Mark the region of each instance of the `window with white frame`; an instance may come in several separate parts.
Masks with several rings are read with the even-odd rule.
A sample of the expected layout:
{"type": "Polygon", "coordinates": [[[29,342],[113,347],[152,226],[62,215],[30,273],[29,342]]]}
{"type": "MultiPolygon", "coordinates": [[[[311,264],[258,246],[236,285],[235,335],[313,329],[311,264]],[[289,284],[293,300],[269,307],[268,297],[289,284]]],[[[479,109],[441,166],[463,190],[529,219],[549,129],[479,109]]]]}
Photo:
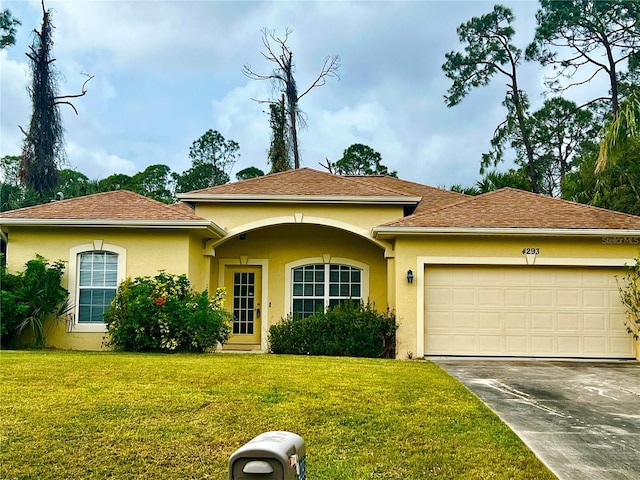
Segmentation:
{"type": "Polygon", "coordinates": [[[77,297],[78,307],[78,315],[77,320],[78,324],[97,323],[104,323],[103,317],[116,293],[118,282],[118,253],[106,251],[89,251],[78,254],[78,293],[77,297]]]}
{"type": "Polygon", "coordinates": [[[338,264],[310,264],[297,267],[292,269],[292,313],[303,318],[327,307],[332,307],[345,301],[362,301],[362,290],[363,274],[361,269],[353,266],[338,264]]]}

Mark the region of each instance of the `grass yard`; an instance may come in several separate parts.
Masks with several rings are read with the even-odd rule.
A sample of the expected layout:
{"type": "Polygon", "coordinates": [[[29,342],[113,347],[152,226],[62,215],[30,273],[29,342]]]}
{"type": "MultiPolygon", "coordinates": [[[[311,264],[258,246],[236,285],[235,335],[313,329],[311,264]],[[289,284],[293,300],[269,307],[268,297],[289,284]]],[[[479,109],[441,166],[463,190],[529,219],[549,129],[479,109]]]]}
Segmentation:
{"type": "Polygon", "coordinates": [[[171,355],[35,351],[1,351],[0,356],[0,479],[227,479],[228,457],[239,447],[258,434],[270,430],[287,430],[303,436],[307,449],[308,480],[392,479],[551,479],[555,478],[505,425],[462,386],[430,362],[293,356],[222,354],[205,355],[171,355]]]}

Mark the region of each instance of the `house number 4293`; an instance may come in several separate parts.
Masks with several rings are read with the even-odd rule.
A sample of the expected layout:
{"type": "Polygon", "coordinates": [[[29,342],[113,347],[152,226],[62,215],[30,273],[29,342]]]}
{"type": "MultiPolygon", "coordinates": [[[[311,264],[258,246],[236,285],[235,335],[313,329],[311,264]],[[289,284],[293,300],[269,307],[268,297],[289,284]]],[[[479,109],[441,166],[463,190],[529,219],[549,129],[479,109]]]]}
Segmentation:
{"type": "Polygon", "coordinates": [[[534,247],[528,247],[522,249],[522,254],[525,255],[535,254],[536,255],[540,253],[540,248],[534,247]]]}

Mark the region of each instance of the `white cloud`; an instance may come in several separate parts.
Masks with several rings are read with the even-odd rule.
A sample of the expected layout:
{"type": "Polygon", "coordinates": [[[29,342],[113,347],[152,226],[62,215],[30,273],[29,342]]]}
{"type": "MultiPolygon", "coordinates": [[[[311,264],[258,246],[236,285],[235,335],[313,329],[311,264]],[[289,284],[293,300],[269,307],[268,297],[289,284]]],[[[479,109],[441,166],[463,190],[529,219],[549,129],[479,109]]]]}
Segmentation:
{"type": "Polygon", "coordinates": [[[84,174],[91,179],[97,179],[104,178],[114,173],[121,173],[129,175],[133,175],[139,171],[137,166],[131,161],[108,152],[101,148],[89,149],[72,142],[67,143],[67,163],[66,167],[74,169],[84,174]]]}
{"type": "MultiPolygon", "coordinates": [[[[266,152],[269,146],[269,109],[250,98],[267,99],[273,94],[270,83],[249,80],[240,73],[243,65],[250,62],[256,72],[268,74],[274,66],[262,58],[261,28],[272,28],[281,36],[287,26],[293,30],[288,43],[294,53],[298,90],[304,90],[315,77],[326,55],[337,54],[341,57],[340,81],[333,79],[303,98],[299,107],[308,115],[308,128],[300,132],[303,165],[315,168],[328,157],[335,162],[352,143],[365,143],[381,153],[385,164],[407,179],[440,185],[471,184],[477,179],[481,153],[487,151],[493,130],[504,117],[504,82],[497,77],[488,87],[474,89],[459,106],[447,109],[442,98],[450,84],[441,69],[445,53],[460,48],[455,28],[463,22],[493,9],[492,1],[354,2],[280,2],[47,0],[46,6],[53,11],[55,56],[63,93],[77,93],[83,80],[82,71],[96,76],[87,86],[87,95],[74,101],[80,115],[62,107],[69,160],[90,177],[141,171],[151,164],[164,163],[179,173],[189,167],[188,150],[192,142],[210,128],[239,143],[241,157],[234,171],[253,165],[267,171],[266,152]]],[[[31,41],[29,33],[41,20],[40,0],[3,2],[22,23],[16,45],[0,52],[1,154],[18,154],[22,137],[16,125],[28,125],[30,105],[25,88],[28,78],[24,54],[31,41]]],[[[532,34],[538,2],[508,2],[516,14],[516,42],[524,49],[532,34]]],[[[543,72],[533,63],[522,69],[521,80],[535,109],[541,102],[543,72]]],[[[588,97],[607,87],[593,83],[588,97]]],[[[575,100],[585,93],[575,92],[575,100]]]]}

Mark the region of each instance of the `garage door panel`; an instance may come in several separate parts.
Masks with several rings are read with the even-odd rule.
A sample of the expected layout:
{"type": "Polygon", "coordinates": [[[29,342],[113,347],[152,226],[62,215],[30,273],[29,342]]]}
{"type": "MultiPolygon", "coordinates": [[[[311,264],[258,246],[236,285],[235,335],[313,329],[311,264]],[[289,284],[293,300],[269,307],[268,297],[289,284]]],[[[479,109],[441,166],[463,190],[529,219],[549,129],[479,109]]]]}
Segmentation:
{"type": "Polygon", "coordinates": [[[504,294],[504,302],[506,307],[525,307],[529,306],[529,297],[527,289],[521,288],[520,289],[506,288],[504,294]]]}
{"type": "Polygon", "coordinates": [[[579,356],[581,351],[581,338],[578,336],[557,336],[557,347],[559,351],[565,352],[566,355],[571,356],[579,356]]]}
{"type": "Polygon", "coordinates": [[[445,306],[450,307],[454,305],[453,300],[453,290],[450,288],[443,288],[433,287],[429,289],[425,298],[426,303],[432,306],[445,306]]]}
{"type": "Polygon", "coordinates": [[[627,331],[625,324],[625,320],[626,318],[624,313],[616,313],[618,314],[613,314],[609,316],[609,324],[610,322],[609,330],[618,334],[618,336],[623,335],[628,336],[627,331]]]}
{"type": "MultiPolygon", "coordinates": [[[[608,322],[607,319],[607,315],[604,311],[599,313],[583,313],[583,330],[588,333],[591,332],[598,332],[603,333],[607,331],[608,322]]],[[[615,332],[615,329],[611,330],[615,332]]]]}
{"type": "Polygon", "coordinates": [[[574,332],[580,329],[581,316],[577,313],[556,313],[557,323],[557,329],[559,332],[566,331],[572,331],[574,332]]]}
{"type": "Polygon", "coordinates": [[[505,347],[505,338],[492,335],[478,335],[478,350],[479,354],[484,355],[499,355],[503,354],[505,347]]]}
{"type": "Polygon", "coordinates": [[[583,339],[584,351],[586,355],[597,356],[605,356],[608,350],[607,346],[607,339],[604,337],[584,337],[583,339]]]}
{"type": "Polygon", "coordinates": [[[535,312],[531,313],[531,322],[530,326],[532,331],[555,331],[555,323],[554,312],[550,311],[542,312],[535,312]]]}
{"type": "Polygon", "coordinates": [[[531,301],[531,307],[553,307],[555,302],[555,298],[554,291],[550,289],[546,288],[545,289],[533,287],[530,291],[531,301]]]}
{"type": "Polygon", "coordinates": [[[499,312],[480,312],[477,314],[478,318],[478,329],[480,332],[490,330],[495,331],[499,331],[503,330],[504,326],[503,315],[499,312]]]}
{"type": "Polygon", "coordinates": [[[458,306],[475,306],[478,301],[477,297],[478,293],[476,289],[468,288],[459,288],[454,290],[452,296],[454,304],[458,306]]]}
{"type": "Polygon", "coordinates": [[[504,304],[504,290],[496,288],[491,289],[489,288],[479,288],[478,291],[479,298],[477,303],[482,306],[497,306],[502,307],[504,304]]]}
{"type": "Polygon", "coordinates": [[[529,330],[529,315],[525,312],[505,312],[505,329],[509,331],[525,330],[529,330]]]}
{"type": "Polygon", "coordinates": [[[550,335],[531,335],[531,353],[538,352],[542,355],[551,355],[555,353],[556,349],[555,344],[555,340],[556,340],[554,335],[548,334],[550,335]]]}
{"type": "Polygon", "coordinates": [[[455,330],[467,331],[471,329],[475,330],[476,328],[475,316],[473,312],[454,312],[453,319],[453,326],[455,330]]]}
{"type": "Polygon", "coordinates": [[[510,335],[505,337],[505,350],[504,354],[512,356],[515,355],[521,355],[526,354],[522,352],[530,352],[530,346],[529,337],[524,335],[510,335]]]}
{"type": "Polygon", "coordinates": [[[556,305],[560,308],[579,308],[582,298],[582,291],[578,289],[570,289],[564,288],[556,291],[556,295],[557,301],[556,305]]]}
{"type": "Polygon", "coordinates": [[[625,356],[625,353],[628,353],[629,349],[628,345],[629,341],[625,341],[622,337],[615,337],[613,338],[608,338],[608,352],[612,354],[612,356],[625,356]]]}
{"type": "Polygon", "coordinates": [[[425,267],[425,353],[445,355],[505,355],[512,356],[633,358],[633,346],[624,326],[624,310],[620,303],[614,275],[622,273],[620,269],[579,267],[562,267],[446,266],[425,267]]]}
{"type": "Polygon", "coordinates": [[[582,306],[589,307],[605,309],[607,308],[609,292],[598,290],[589,289],[584,291],[583,292],[582,306]]]}

